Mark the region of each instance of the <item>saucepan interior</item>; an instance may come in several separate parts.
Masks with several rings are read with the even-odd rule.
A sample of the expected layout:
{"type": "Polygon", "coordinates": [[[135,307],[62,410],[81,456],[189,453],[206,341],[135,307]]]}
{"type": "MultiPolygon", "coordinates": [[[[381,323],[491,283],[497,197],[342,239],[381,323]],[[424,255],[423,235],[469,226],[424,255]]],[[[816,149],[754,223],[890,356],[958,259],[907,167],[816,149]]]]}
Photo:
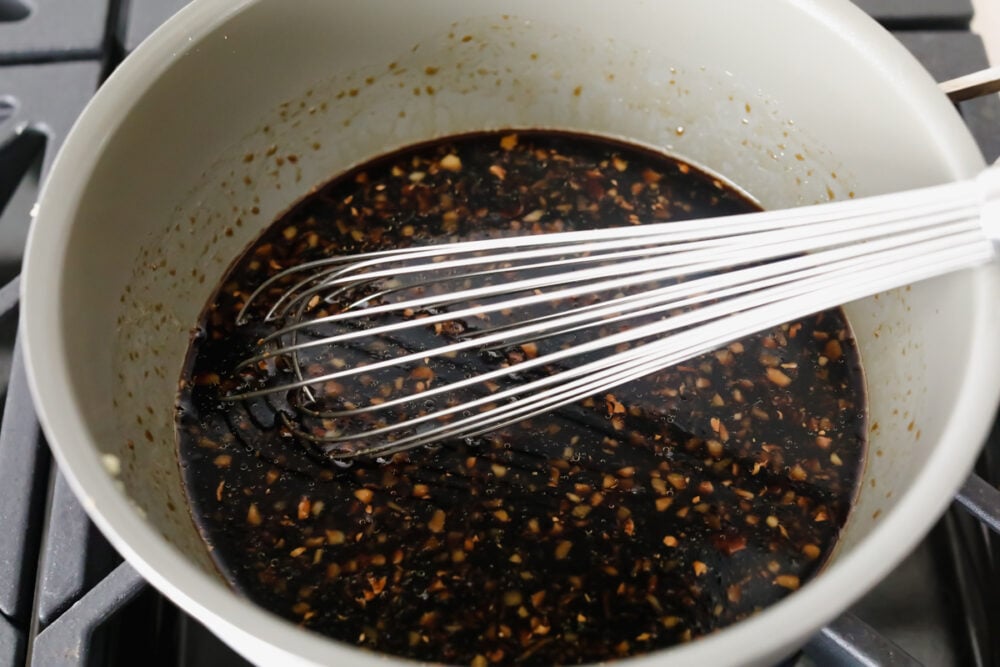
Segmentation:
{"type": "MultiPolygon", "coordinates": [[[[556,128],[619,137],[661,148],[725,176],[770,209],[871,194],[970,176],[983,162],[955,112],[901,47],[847,3],[676,1],[473,2],[398,3],[387,0],[302,0],[293,7],[279,0],[201,0],[185,10],[128,60],[94,101],[67,143],[45,191],[26,260],[24,324],[33,386],[49,440],[89,511],[118,548],[153,582],[246,655],[257,661],[329,662],[342,655],[357,663],[377,659],[300,630],[234,596],[219,579],[187,510],[176,458],[173,405],[190,329],[228,264],[275,216],[316,185],[358,162],[408,144],[454,133],[505,127],[556,128]]],[[[989,374],[997,355],[986,334],[995,325],[996,270],[992,267],[945,277],[847,306],[861,348],[870,393],[870,450],[861,493],[834,562],[815,582],[751,620],[671,652],[683,664],[757,663],[779,656],[862,593],[925,532],[968,470],[992,415],[998,381],[989,374]]]]}

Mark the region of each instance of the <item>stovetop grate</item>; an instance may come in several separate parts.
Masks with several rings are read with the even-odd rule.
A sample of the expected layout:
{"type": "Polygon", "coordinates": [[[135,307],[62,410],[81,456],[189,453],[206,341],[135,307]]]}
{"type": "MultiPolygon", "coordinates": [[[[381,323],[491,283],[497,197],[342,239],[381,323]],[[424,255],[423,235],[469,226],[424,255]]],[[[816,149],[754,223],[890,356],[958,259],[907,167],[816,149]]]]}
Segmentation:
{"type": "MultiPolygon", "coordinates": [[[[112,549],[88,519],[51,460],[40,433],[28,390],[20,346],[16,339],[18,274],[31,208],[61,140],[105,75],[155,27],[187,2],[177,0],[0,0],[0,286],[0,391],[4,395],[0,436],[0,651],[0,665],[179,665],[243,665],[248,664],[155,591],[112,549]]],[[[1000,532],[1000,492],[986,480],[1000,481],[1000,432],[994,432],[974,476],[965,483],[954,506],[912,557],[860,604],[822,630],[790,664],[853,665],[920,665],[901,645],[923,658],[925,664],[1000,665],[1000,541],[984,527],[1000,532]],[[938,608],[903,602],[888,615],[908,606],[934,621],[934,629],[919,631],[880,617],[880,608],[900,595],[909,599],[938,599],[938,608]],[[909,580],[934,592],[922,598],[910,587],[909,580]],[[881,634],[861,618],[877,618],[881,634]],[[928,571],[937,576],[934,582],[925,581],[928,571]]],[[[950,79],[987,65],[980,38],[967,31],[973,10],[968,0],[865,0],[858,3],[898,36],[938,80],[950,79]]],[[[963,116],[990,162],[1000,157],[1000,101],[994,96],[961,103],[963,116]]]]}

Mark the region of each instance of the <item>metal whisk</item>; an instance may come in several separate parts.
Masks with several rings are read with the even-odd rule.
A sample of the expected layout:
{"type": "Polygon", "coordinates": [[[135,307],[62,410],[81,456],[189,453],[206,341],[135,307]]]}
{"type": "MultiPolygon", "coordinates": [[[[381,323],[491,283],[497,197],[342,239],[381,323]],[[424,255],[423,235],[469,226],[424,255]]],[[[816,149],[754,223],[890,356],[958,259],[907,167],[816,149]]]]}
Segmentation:
{"type": "Polygon", "coordinates": [[[259,340],[259,352],[236,367],[233,380],[240,384],[225,397],[229,401],[279,400],[287,427],[318,452],[332,459],[387,455],[442,440],[473,437],[545,413],[783,323],[889,289],[992,261],[1000,234],[1000,168],[994,167],[972,180],[887,195],[793,209],[673,223],[462,242],[324,259],[285,269],[257,288],[248,298],[237,323],[244,326],[256,317],[277,328],[259,340]]]}

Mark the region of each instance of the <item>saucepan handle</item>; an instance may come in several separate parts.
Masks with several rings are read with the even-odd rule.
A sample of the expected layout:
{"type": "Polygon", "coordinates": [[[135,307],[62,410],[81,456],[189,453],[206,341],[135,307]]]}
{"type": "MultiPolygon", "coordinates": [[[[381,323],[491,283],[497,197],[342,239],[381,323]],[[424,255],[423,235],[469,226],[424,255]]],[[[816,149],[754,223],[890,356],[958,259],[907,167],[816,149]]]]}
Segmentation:
{"type": "Polygon", "coordinates": [[[939,86],[952,102],[957,103],[1000,92],[1000,66],[994,66],[939,83],[939,86]]]}
{"type": "MultiPolygon", "coordinates": [[[[1000,66],[994,66],[940,83],[939,86],[954,104],[1000,92],[1000,66]]],[[[998,253],[1000,253],[1000,159],[976,178],[981,189],[983,199],[981,213],[981,221],[983,229],[992,241],[998,253]]]]}

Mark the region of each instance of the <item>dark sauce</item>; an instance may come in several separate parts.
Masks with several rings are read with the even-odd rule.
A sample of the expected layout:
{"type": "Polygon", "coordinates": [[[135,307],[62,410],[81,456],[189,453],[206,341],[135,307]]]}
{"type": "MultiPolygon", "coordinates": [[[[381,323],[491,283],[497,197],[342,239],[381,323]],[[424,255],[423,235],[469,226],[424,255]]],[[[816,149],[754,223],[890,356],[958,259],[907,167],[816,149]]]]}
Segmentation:
{"type": "MultiPolygon", "coordinates": [[[[232,266],[200,321],[181,382],[177,422],[180,461],[193,516],[221,572],[240,593],[280,615],[344,642],[420,660],[465,664],[577,664],[633,655],[689,641],[744,618],[790,594],[818,572],[837,540],[857,489],[864,453],[865,401],[858,353],[842,310],[831,310],[776,328],[558,411],[489,435],[410,451],[387,460],[334,466],[292,432],[281,416],[295,412],[283,398],[229,404],[220,400],[237,363],[254,353],[257,341],[271,330],[258,322],[236,327],[236,314],[256,285],[286,266],[325,256],[501,234],[539,233],[692,218],[756,210],[741,194],[691,166],[632,145],[576,134],[524,131],[455,137],[407,149],[362,165],[318,189],[273,224],[232,266]]],[[[336,389],[356,402],[418,388],[426,376],[406,367],[336,389]]],[[[516,347],[433,369],[436,379],[523,360],[526,350],[516,347]]],[[[354,361],[387,353],[364,348],[337,352],[354,361]]]]}

